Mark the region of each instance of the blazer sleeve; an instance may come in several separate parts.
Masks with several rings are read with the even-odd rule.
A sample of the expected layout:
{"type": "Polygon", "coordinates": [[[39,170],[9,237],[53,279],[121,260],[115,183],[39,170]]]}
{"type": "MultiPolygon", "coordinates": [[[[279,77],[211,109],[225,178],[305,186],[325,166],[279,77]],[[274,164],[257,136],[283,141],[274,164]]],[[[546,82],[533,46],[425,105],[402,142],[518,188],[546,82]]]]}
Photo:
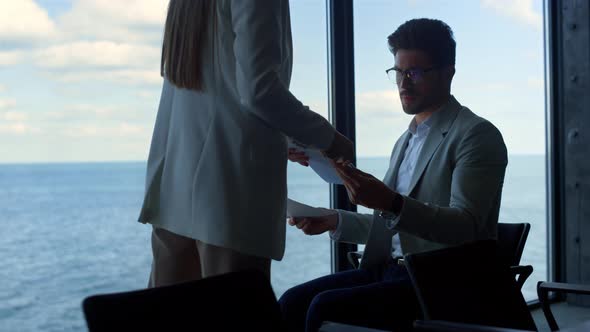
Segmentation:
{"type": "Polygon", "coordinates": [[[234,52],[236,60],[236,71],[237,87],[241,103],[250,111],[269,125],[300,142],[321,149],[327,149],[334,138],[335,130],[327,120],[303,105],[298,99],[289,92],[287,82],[282,82],[280,78],[280,72],[283,61],[282,53],[283,31],[289,27],[282,26],[284,22],[290,22],[282,16],[288,14],[288,2],[276,0],[259,0],[253,1],[231,0],[231,18],[235,36],[234,43],[234,52]]]}
{"type": "Polygon", "coordinates": [[[358,244],[366,244],[373,221],[373,215],[368,214],[364,214],[343,210],[337,210],[341,218],[339,227],[341,228],[340,234],[338,240],[344,242],[358,244]]]}
{"type": "Polygon", "coordinates": [[[404,205],[397,222],[392,228],[398,231],[407,233],[431,241],[452,245],[476,240],[487,239],[495,237],[495,224],[492,215],[498,211],[507,161],[507,151],[500,132],[490,123],[486,121],[472,127],[463,138],[459,145],[457,155],[456,164],[452,172],[451,192],[450,203],[448,207],[424,203],[409,197],[404,197],[404,205]]]}

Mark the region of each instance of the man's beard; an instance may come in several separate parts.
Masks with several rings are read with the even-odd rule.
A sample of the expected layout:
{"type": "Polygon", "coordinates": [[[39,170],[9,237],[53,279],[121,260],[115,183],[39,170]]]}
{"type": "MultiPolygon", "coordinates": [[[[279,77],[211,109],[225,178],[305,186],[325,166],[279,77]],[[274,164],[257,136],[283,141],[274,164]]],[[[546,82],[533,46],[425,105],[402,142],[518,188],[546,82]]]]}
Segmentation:
{"type": "Polygon", "coordinates": [[[418,114],[422,112],[422,108],[418,106],[420,105],[404,106],[402,103],[402,108],[405,113],[409,115],[414,115],[418,114]]]}
{"type": "Polygon", "coordinates": [[[418,95],[412,94],[405,94],[401,96],[400,97],[403,111],[407,114],[411,115],[415,115],[421,113],[424,109],[424,101],[420,99],[418,95]],[[404,96],[412,97],[414,100],[408,105],[404,104],[403,99],[404,96]]]}

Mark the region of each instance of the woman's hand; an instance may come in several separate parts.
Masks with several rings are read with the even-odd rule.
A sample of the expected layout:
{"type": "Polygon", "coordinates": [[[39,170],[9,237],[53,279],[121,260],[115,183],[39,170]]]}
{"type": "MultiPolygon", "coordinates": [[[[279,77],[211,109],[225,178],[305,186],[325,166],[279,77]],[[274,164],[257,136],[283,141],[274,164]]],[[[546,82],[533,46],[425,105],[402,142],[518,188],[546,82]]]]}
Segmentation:
{"type": "Polygon", "coordinates": [[[336,131],[332,142],[329,148],[323,151],[324,155],[329,158],[337,162],[351,162],[354,158],[354,144],[346,137],[340,133],[336,131]]]}
{"type": "Polygon", "coordinates": [[[310,235],[314,235],[321,234],[327,231],[332,231],[336,230],[338,223],[338,215],[335,210],[333,214],[329,215],[320,217],[291,217],[288,221],[289,225],[294,226],[302,230],[305,234],[310,235]]]}
{"type": "Polygon", "coordinates": [[[295,148],[289,148],[288,151],[288,159],[292,162],[296,162],[304,166],[309,166],[309,157],[302,151],[298,150],[295,148]]]}

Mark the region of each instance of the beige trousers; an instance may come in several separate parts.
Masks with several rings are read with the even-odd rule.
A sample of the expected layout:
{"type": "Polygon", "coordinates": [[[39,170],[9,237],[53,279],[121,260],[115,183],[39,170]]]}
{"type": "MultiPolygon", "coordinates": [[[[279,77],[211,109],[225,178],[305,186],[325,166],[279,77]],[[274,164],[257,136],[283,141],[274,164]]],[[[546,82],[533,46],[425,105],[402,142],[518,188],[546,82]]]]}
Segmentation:
{"type": "Polygon", "coordinates": [[[152,247],[153,257],[152,268],[148,286],[150,288],[178,283],[246,269],[256,269],[262,271],[270,280],[270,258],[266,258],[244,254],[231,249],[206,244],[201,241],[178,235],[160,228],[154,227],[152,231],[152,247]]]}

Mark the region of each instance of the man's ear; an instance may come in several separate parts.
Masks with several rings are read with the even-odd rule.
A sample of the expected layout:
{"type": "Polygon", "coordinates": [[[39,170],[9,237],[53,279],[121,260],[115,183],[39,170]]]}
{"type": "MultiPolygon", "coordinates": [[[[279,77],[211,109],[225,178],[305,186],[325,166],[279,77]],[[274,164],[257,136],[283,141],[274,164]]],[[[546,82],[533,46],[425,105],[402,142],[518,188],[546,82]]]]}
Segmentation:
{"type": "Polygon", "coordinates": [[[446,66],[443,70],[443,74],[446,80],[450,82],[453,78],[455,73],[455,69],[454,65],[450,66],[446,66]]]}

